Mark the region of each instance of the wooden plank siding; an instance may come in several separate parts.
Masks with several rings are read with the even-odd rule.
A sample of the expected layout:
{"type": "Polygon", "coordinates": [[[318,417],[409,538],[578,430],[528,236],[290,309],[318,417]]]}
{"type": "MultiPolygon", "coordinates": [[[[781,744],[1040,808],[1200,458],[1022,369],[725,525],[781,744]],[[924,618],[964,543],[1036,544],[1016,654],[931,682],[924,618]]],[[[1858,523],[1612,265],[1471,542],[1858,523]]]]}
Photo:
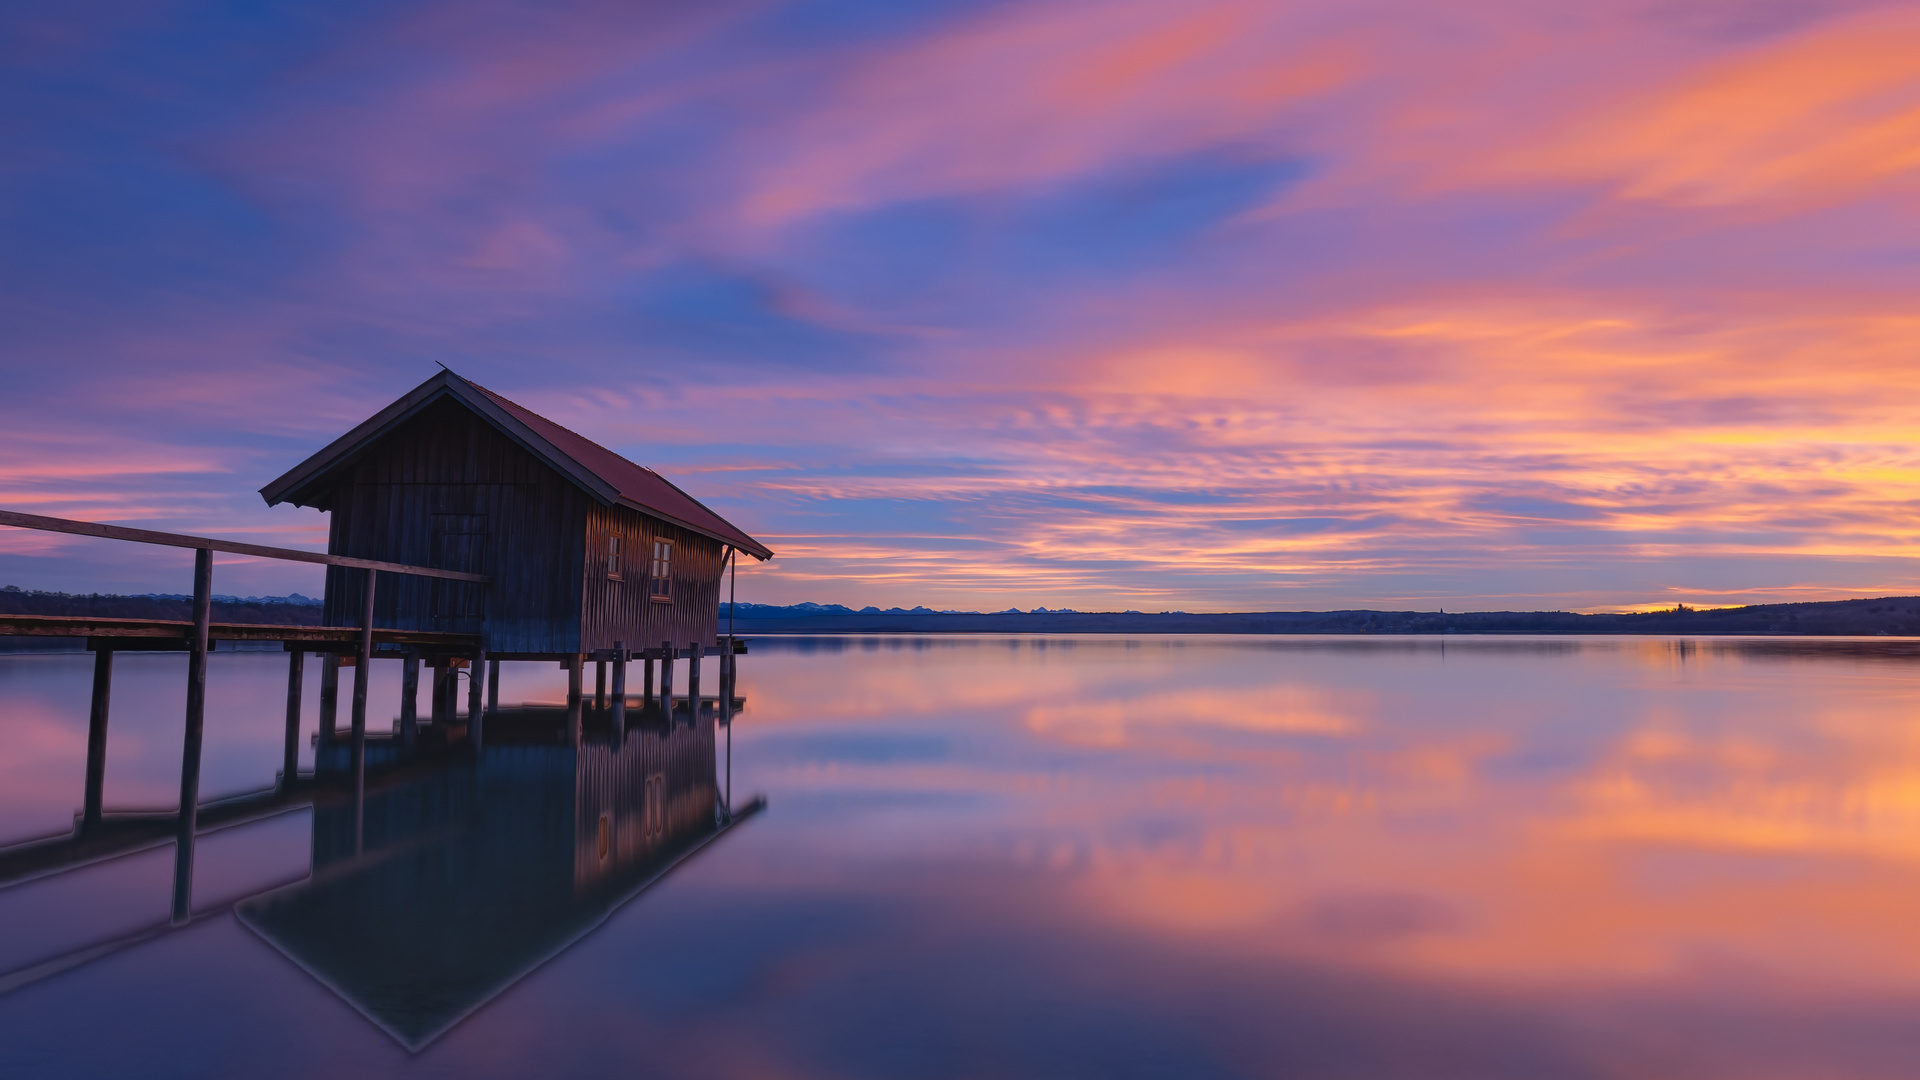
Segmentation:
{"type": "MultiPolygon", "coordinates": [[[[448,399],[434,403],[359,455],[319,508],[331,512],[329,552],[491,575],[492,587],[388,575],[376,591],[375,624],[384,628],[478,634],[490,653],[576,654],[581,650],[580,605],[585,522],[595,499],[458,402],[448,399]]],[[[357,624],[361,571],[328,571],[325,618],[330,625],[357,624]]]]}
{"type": "Polygon", "coordinates": [[[716,637],[724,548],[721,542],[626,507],[593,505],[587,512],[585,535],[586,571],[583,586],[583,648],[588,651],[613,648],[620,641],[629,649],[657,649],[664,640],[682,649],[695,641],[708,646],[716,637]],[[651,600],[649,573],[652,546],[655,539],[671,540],[675,548],[671,563],[671,603],[651,600]],[[622,580],[612,580],[608,572],[608,540],[616,535],[622,538],[622,580]]]}

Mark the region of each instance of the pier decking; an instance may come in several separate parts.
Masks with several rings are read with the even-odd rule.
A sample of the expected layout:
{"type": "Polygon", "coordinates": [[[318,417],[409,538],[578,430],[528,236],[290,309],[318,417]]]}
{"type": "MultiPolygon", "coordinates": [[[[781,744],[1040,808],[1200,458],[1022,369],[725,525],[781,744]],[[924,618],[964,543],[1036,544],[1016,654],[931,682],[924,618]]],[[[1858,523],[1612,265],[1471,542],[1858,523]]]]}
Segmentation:
{"type": "MultiPolygon", "coordinates": [[[[116,650],[185,650],[195,631],[191,621],[63,616],[0,614],[0,636],[83,637],[116,650]]],[[[299,643],[304,651],[352,653],[358,648],[361,632],[358,628],[209,622],[208,641],[299,643]]],[[[479,647],[479,635],[378,628],[373,629],[373,646],[470,653],[479,647]]]]}

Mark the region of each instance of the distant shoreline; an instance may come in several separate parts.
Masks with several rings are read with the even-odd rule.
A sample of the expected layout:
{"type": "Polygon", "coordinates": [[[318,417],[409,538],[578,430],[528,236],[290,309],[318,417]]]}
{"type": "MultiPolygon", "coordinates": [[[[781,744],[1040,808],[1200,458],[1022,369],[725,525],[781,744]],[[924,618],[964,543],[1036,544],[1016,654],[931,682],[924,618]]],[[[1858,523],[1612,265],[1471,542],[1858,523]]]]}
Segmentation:
{"type": "MultiPolygon", "coordinates": [[[[736,634],[870,633],[973,634],[1014,633],[1315,635],[1519,635],[1540,634],[1596,636],[1700,634],[1750,636],[1920,636],[1920,597],[1886,597],[1870,599],[1764,605],[1706,610],[1684,608],[1643,613],[1586,615],[1568,612],[1442,612],[1355,610],[1314,612],[1180,613],[1038,611],[982,613],[831,610],[812,605],[783,608],[741,604],[731,623],[736,634]]],[[[720,623],[723,634],[730,623],[723,604],[720,623]]]]}
{"type": "MultiPolygon", "coordinates": [[[[963,612],[854,610],[836,605],[741,605],[719,607],[720,633],[787,635],[824,634],[1224,634],[1247,635],[1679,635],[1920,637],[1920,596],[1902,596],[1838,601],[1777,604],[1703,610],[1683,607],[1646,613],[1589,615],[1567,612],[1472,612],[1352,610],[1236,613],[1027,611],[963,612]]],[[[0,613],[171,619],[190,617],[185,597],[85,595],[0,589],[0,613]]],[[[319,625],[322,607],[304,597],[215,601],[214,618],[221,622],[319,625]]],[[[84,640],[0,638],[0,652],[84,649],[84,640]]]]}

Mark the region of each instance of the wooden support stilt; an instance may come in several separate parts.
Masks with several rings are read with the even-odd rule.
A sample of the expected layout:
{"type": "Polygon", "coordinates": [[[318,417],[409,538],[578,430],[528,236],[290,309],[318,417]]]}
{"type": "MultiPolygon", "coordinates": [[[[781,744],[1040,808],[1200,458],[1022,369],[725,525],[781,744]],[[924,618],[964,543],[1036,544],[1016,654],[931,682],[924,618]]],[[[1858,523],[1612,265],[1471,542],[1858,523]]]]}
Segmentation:
{"type": "Polygon", "coordinates": [[[453,676],[453,669],[445,658],[437,658],[434,662],[432,670],[432,684],[430,700],[431,720],[437,729],[444,731],[451,719],[450,715],[452,698],[450,687],[453,676]]]}
{"type": "Polygon", "coordinates": [[[571,745],[579,746],[581,738],[582,718],[582,700],[583,660],[578,656],[573,656],[568,663],[568,726],[567,737],[571,745]]]}
{"type": "Polygon", "coordinates": [[[486,712],[490,714],[498,712],[499,705],[500,660],[489,660],[487,664],[487,695],[486,712]]]}
{"type": "Polygon", "coordinates": [[[660,692],[661,714],[671,724],[673,713],[673,661],[675,657],[675,650],[671,642],[662,642],[660,692]]]}
{"type": "Polygon", "coordinates": [[[726,650],[722,654],[722,671],[719,690],[718,718],[725,731],[725,777],[722,792],[722,803],[725,820],[731,821],[730,779],[731,775],[731,716],[734,680],[736,675],[731,644],[732,638],[728,637],[726,650]]]}
{"type": "Polygon", "coordinates": [[[627,656],[623,641],[616,641],[612,677],[611,724],[615,747],[619,746],[624,737],[626,720],[626,672],[627,656]]]}
{"type": "Polygon", "coordinates": [[[101,647],[95,654],[88,737],[82,822],[83,830],[98,826],[102,817],[104,770],[113,660],[113,650],[101,647]]]}
{"type": "Polygon", "coordinates": [[[335,737],[337,713],[340,657],[331,653],[323,657],[319,698],[319,712],[316,757],[332,744],[335,737]]]}
{"type": "Polygon", "coordinates": [[[603,660],[596,660],[596,678],[594,704],[594,708],[596,712],[604,710],[607,704],[607,663],[603,660]]]}
{"type": "MultiPolygon", "coordinates": [[[[350,736],[350,768],[356,801],[364,801],[366,713],[372,649],[372,638],[376,593],[377,572],[368,568],[363,572],[365,576],[361,615],[361,632],[355,663],[350,736]]],[[[356,852],[361,846],[361,819],[356,817],[356,852]]]]}
{"type": "Polygon", "coordinates": [[[689,648],[689,673],[688,686],[689,718],[692,723],[699,724],[701,717],[700,682],[703,648],[697,640],[689,648]]]}
{"type": "Polygon", "coordinates": [[[647,709],[653,707],[654,687],[654,661],[650,658],[642,655],[640,659],[642,667],[643,682],[642,697],[642,708],[647,709]]]}
{"type": "Polygon", "coordinates": [[[417,699],[419,686],[420,662],[418,656],[407,656],[403,660],[400,712],[400,733],[403,746],[410,748],[416,743],[418,718],[417,699]]]}
{"type": "Polygon", "coordinates": [[[483,712],[484,673],[486,668],[486,653],[482,649],[471,662],[468,671],[468,689],[467,720],[470,738],[478,739],[483,712]]]}
{"type": "Polygon", "coordinates": [[[298,779],[299,736],[303,690],[305,653],[297,649],[289,651],[289,666],[283,761],[280,790],[291,791],[298,779]]]}
{"type": "Polygon", "coordinates": [[[211,594],[212,550],[201,548],[195,551],[193,616],[194,623],[189,645],[189,657],[179,810],[177,817],[175,874],[171,917],[175,925],[185,924],[191,918],[191,888],[204,717],[211,594]]]}

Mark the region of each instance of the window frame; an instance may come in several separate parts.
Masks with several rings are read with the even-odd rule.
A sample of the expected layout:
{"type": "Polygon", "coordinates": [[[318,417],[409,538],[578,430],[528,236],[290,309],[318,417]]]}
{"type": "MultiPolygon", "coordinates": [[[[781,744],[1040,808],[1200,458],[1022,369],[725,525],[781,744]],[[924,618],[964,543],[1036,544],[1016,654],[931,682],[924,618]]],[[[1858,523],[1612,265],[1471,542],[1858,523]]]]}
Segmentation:
{"type": "Polygon", "coordinates": [[[649,567],[648,580],[649,599],[653,602],[669,604],[673,603],[672,584],[672,564],[675,544],[671,538],[655,537],[652,542],[652,556],[649,567]]]}
{"type": "Polygon", "coordinates": [[[619,534],[610,534],[608,538],[608,546],[606,554],[606,576],[609,581],[624,582],[624,565],[623,561],[624,537],[619,534]]]}

